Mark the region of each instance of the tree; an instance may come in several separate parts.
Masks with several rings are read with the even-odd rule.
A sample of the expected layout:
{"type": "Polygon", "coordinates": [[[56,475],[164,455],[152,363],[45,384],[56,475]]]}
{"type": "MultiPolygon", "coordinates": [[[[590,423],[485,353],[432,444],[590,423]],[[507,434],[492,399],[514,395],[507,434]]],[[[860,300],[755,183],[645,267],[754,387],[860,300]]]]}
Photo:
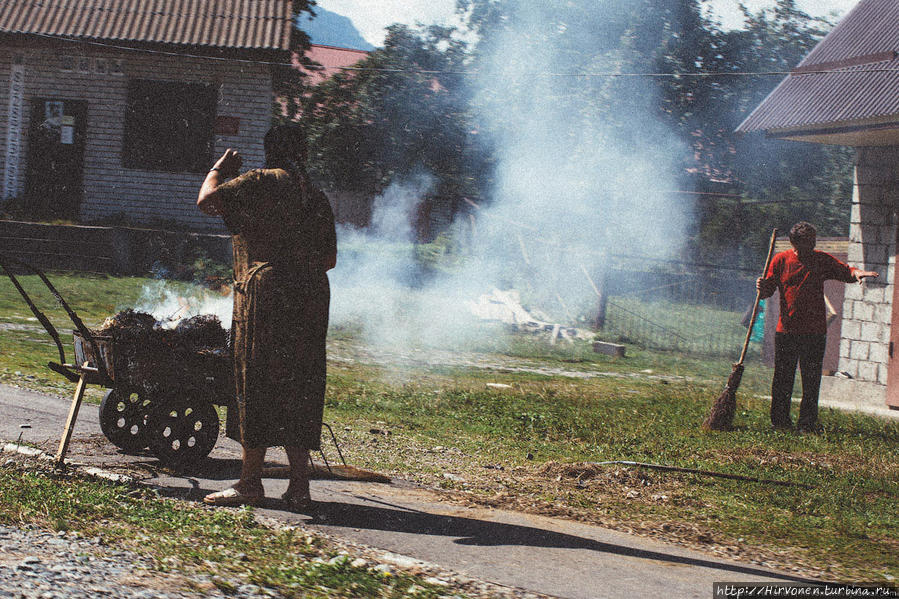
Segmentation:
{"type": "Polygon", "coordinates": [[[828,21],[811,17],[797,8],[794,0],[781,0],[772,8],[753,13],[744,8],[746,28],[725,32],[709,22],[678,37],[679,43],[659,59],[658,67],[661,72],[712,73],[720,75],[661,79],[662,113],[684,139],[689,139],[697,157],[698,176],[691,182],[697,192],[725,192],[744,197],[744,201],[705,197],[697,202],[699,225],[691,242],[690,254],[707,261],[727,257],[753,266],[764,256],[770,231],[774,226],[784,230],[797,220],[816,221],[823,236],[846,232],[850,193],[851,151],[841,148],[768,139],[755,135],[739,138],[733,131],[795,65],[799,63],[832,26],[828,21]]]}
{"type": "MultiPolygon", "coordinates": [[[[597,198],[608,191],[594,173],[619,167],[596,150],[605,147],[626,158],[650,155],[651,169],[631,173],[631,177],[650,178],[666,168],[677,172],[674,184],[685,191],[733,194],[731,199],[702,195],[695,205],[696,224],[689,232],[688,254],[703,260],[755,264],[764,252],[771,226],[782,228],[801,218],[818,223],[822,236],[845,231],[849,198],[849,153],[847,149],[734,135],[735,127],[811,49],[832,25],[799,11],[794,0],[779,0],[774,8],[746,14],[746,28],[727,32],[703,14],[704,0],[548,0],[536,3],[507,0],[456,0],[476,41],[469,46],[459,41],[451,29],[391,26],[384,49],[375,51],[354,70],[339,75],[313,89],[304,99],[303,122],[310,133],[311,171],[330,186],[374,195],[396,178],[423,168],[438,178],[437,195],[490,197],[496,186],[499,166],[516,143],[528,142],[540,152],[580,166],[588,174],[583,184],[597,190],[597,198]]],[[[623,210],[632,197],[607,200],[599,209],[612,216],[623,210]]],[[[617,221],[608,218],[610,231],[595,231],[595,243],[616,232],[617,221]]]]}
{"type": "Polygon", "coordinates": [[[373,52],[352,70],[341,73],[318,85],[304,99],[302,122],[309,133],[311,173],[327,185],[374,195],[397,177],[423,170],[438,178],[437,195],[477,194],[478,158],[468,151],[470,129],[467,100],[463,93],[461,74],[466,56],[465,44],[453,38],[453,29],[435,26],[417,30],[401,25],[389,27],[384,48],[373,52]]]}
{"type": "Polygon", "coordinates": [[[697,1],[690,0],[552,0],[535,4],[505,0],[465,0],[459,5],[479,37],[473,52],[472,71],[478,73],[472,107],[486,138],[494,142],[498,156],[495,197],[501,205],[512,205],[516,221],[540,231],[549,242],[581,247],[585,251],[614,248],[618,251],[667,251],[675,244],[685,224],[686,201],[672,199],[666,191],[676,188],[679,170],[676,157],[686,152],[686,144],[659,118],[659,94],[655,80],[656,62],[678,42],[678,34],[701,17],[697,1]]]}
{"type": "MultiPolygon", "coordinates": [[[[779,0],[773,8],[753,13],[743,7],[747,25],[741,30],[724,31],[702,13],[705,0],[551,1],[539,3],[539,8],[510,0],[458,0],[459,9],[479,36],[473,63],[478,70],[510,68],[507,64],[489,63],[511,30],[527,30],[532,49],[521,56],[532,65],[518,85],[525,89],[540,89],[560,114],[571,115],[557,133],[576,157],[580,132],[594,123],[602,123],[597,135],[613,139],[616,148],[626,151],[662,135],[653,127],[640,131],[639,115],[656,114],[692,152],[681,154],[679,189],[701,193],[725,193],[742,199],[696,195],[697,222],[684,253],[705,261],[736,261],[754,265],[765,251],[771,227],[787,228],[798,219],[816,221],[823,236],[844,233],[848,222],[851,151],[843,148],[734,135],[736,127],[833,26],[826,20],[811,17],[798,9],[794,0],[779,0]],[[642,75],[597,77],[581,80],[563,75],[590,72],[642,75]],[[541,70],[557,74],[551,85],[542,88],[533,73],[541,70]],[[541,47],[561,48],[550,61],[540,62],[541,47]],[[533,20],[521,28],[524,19],[533,20]]],[[[496,127],[511,130],[514,117],[505,107],[507,96],[517,91],[513,89],[480,99],[479,110],[498,105],[496,127]]]]}
{"type": "Polygon", "coordinates": [[[273,97],[273,122],[292,122],[296,120],[300,111],[299,100],[306,92],[306,75],[304,71],[295,67],[299,65],[305,69],[313,69],[320,66],[305,55],[310,47],[311,41],[307,33],[300,29],[298,25],[301,21],[304,12],[314,18],[315,0],[291,0],[291,9],[293,26],[289,43],[292,59],[290,64],[272,66],[273,97]]]}

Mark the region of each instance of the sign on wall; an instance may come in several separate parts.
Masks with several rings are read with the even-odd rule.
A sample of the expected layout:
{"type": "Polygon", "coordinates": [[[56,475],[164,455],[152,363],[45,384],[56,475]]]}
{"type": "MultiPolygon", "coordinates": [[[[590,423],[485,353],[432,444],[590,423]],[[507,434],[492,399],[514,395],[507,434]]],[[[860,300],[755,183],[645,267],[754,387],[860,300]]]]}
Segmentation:
{"type": "Polygon", "coordinates": [[[3,199],[16,197],[18,189],[19,171],[21,157],[21,132],[23,120],[24,89],[25,67],[21,60],[17,60],[11,67],[9,95],[7,139],[3,178],[3,199]]]}

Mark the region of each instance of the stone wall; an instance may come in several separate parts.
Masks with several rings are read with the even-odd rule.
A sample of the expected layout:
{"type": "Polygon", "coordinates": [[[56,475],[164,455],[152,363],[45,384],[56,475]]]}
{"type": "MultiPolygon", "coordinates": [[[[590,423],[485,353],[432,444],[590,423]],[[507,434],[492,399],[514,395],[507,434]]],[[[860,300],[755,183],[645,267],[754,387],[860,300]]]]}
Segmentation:
{"type": "Polygon", "coordinates": [[[888,355],[892,309],[897,227],[897,208],[899,197],[899,148],[892,147],[859,148],[855,174],[848,254],[849,265],[861,269],[880,272],[878,280],[861,285],[851,284],[846,285],[840,352],[840,369],[855,379],[885,386],[887,381],[888,355]]]}

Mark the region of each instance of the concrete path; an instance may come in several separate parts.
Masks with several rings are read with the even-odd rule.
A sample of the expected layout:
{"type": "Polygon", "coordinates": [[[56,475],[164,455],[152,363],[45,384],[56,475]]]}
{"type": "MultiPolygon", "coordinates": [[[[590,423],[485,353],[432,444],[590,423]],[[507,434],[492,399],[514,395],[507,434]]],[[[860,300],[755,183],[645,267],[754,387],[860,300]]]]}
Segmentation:
{"type": "MultiPolygon", "coordinates": [[[[397,481],[390,484],[334,480],[313,480],[312,491],[320,506],[315,518],[282,511],[279,496],[286,488],[286,480],[266,479],[267,498],[259,512],[286,522],[301,522],[305,526],[344,539],[425,561],[476,579],[553,596],[585,599],[653,596],[711,598],[713,582],[810,581],[747,564],[726,561],[670,544],[568,521],[499,510],[463,507],[439,501],[436,493],[397,481]]],[[[168,494],[197,501],[206,493],[226,487],[238,477],[239,445],[222,438],[208,460],[195,473],[176,475],[160,471],[153,456],[124,456],[100,435],[96,406],[84,405],[76,426],[68,461],[91,465],[126,464],[132,471],[145,472],[143,483],[157,485],[168,494]]],[[[70,401],[6,386],[0,386],[0,440],[13,441],[19,437],[55,453],[70,401]]],[[[287,463],[274,451],[271,461],[287,463]]]]}

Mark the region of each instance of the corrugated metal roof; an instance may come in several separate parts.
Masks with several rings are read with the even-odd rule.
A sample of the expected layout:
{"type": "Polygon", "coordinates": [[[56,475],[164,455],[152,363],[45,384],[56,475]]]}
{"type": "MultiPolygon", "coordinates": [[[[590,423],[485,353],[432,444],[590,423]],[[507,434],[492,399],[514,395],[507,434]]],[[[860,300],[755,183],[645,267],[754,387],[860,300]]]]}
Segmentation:
{"type": "Polygon", "coordinates": [[[866,121],[899,115],[899,0],[862,0],[809,54],[798,66],[737,128],[738,132],[826,127],[832,125],[866,121]]]}
{"type": "Polygon", "coordinates": [[[894,60],[855,66],[833,72],[790,75],[751,113],[736,130],[742,133],[760,130],[785,129],[800,127],[821,127],[899,115],[899,58],[894,60]]]}
{"type": "Polygon", "coordinates": [[[800,64],[799,67],[839,61],[861,56],[872,55],[885,51],[899,50],[899,3],[894,0],[861,0],[807,56],[800,64]]]}
{"type": "Polygon", "coordinates": [[[293,23],[290,2],[285,0],[3,0],[0,4],[0,32],[45,35],[125,42],[139,42],[288,51],[293,23]]]}

